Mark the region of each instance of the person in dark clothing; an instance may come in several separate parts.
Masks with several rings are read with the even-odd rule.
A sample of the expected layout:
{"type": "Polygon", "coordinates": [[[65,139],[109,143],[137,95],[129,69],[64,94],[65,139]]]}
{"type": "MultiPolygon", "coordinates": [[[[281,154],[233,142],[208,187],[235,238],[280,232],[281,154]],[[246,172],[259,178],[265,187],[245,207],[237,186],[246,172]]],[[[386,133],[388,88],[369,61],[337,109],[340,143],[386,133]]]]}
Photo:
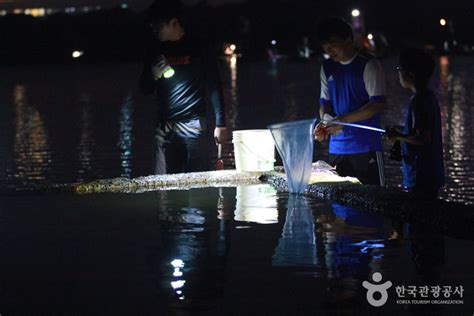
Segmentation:
{"type": "Polygon", "coordinates": [[[190,172],[209,170],[210,165],[208,155],[210,143],[207,125],[208,117],[208,103],[211,102],[215,117],[214,139],[217,143],[221,143],[226,135],[224,105],[222,98],[218,73],[217,56],[204,41],[195,37],[187,32],[181,18],[181,8],[178,1],[160,1],[153,4],[149,10],[149,23],[154,37],[146,51],[144,65],[140,80],[141,91],[145,94],[155,93],[158,110],[158,121],[155,137],[156,142],[155,153],[155,174],[190,172]]]}
{"type": "Polygon", "coordinates": [[[389,139],[401,142],[402,167],[403,175],[403,186],[409,192],[413,193],[416,198],[433,199],[437,197],[439,189],[445,185],[440,108],[435,94],[427,87],[435,66],[433,58],[430,54],[420,49],[411,48],[405,50],[400,54],[398,70],[400,82],[402,87],[410,89],[413,93],[407,112],[404,127],[389,127],[386,135],[389,139]]]}

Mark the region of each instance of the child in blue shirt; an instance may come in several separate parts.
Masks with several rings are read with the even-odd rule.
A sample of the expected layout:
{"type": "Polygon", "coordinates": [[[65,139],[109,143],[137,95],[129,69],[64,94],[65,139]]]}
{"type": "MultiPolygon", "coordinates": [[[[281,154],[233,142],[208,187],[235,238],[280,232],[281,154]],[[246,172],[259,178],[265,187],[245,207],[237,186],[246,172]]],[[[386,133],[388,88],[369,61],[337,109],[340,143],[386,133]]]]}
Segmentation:
{"type": "Polygon", "coordinates": [[[398,71],[401,86],[410,90],[414,93],[408,106],[404,128],[389,128],[386,136],[392,140],[397,140],[401,142],[403,185],[406,191],[413,193],[416,197],[427,199],[433,199],[437,197],[439,188],[443,187],[445,183],[441,126],[441,118],[439,105],[435,95],[427,86],[435,66],[434,58],[428,53],[420,49],[412,48],[404,50],[400,55],[398,71]]]}

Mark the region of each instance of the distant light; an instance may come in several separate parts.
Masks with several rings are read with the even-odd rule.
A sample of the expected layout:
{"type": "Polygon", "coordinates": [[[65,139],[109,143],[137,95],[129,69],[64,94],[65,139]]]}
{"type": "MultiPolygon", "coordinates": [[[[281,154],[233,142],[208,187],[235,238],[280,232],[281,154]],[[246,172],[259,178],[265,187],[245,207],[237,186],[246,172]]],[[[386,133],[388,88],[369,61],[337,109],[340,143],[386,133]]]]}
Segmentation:
{"type": "Polygon", "coordinates": [[[181,300],[184,300],[185,298],[186,297],[182,296],[178,298],[181,300]]]}
{"type": "Polygon", "coordinates": [[[370,32],[367,36],[367,37],[369,40],[373,40],[373,36],[370,32]]]}
{"type": "Polygon", "coordinates": [[[23,10],[21,9],[14,9],[13,12],[15,14],[23,14],[23,10]]]}
{"type": "Polygon", "coordinates": [[[84,53],[83,51],[73,51],[72,54],[72,58],[77,58],[81,57],[84,53]]]}
{"type": "Polygon", "coordinates": [[[441,18],[439,22],[441,26],[446,26],[447,23],[445,19],[443,18],[441,18]]]}
{"type": "Polygon", "coordinates": [[[0,12],[0,16],[4,16],[7,15],[7,11],[5,10],[1,10],[0,12]]]}
{"type": "Polygon", "coordinates": [[[231,44],[230,47],[231,50],[234,51],[236,50],[236,45],[235,44],[231,44]]]}
{"type": "Polygon", "coordinates": [[[177,293],[176,294],[180,295],[183,293],[181,292],[183,291],[179,290],[175,292],[177,293]]]}
{"type": "Polygon", "coordinates": [[[180,259],[174,259],[171,263],[171,265],[175,268],[183,268],[184,266],[184,261],[180,259]]]}
{"type": "Polygon", "coordinates": [[[271,43],[272,45],[276,45],[277,41],[276,43],[276,40],[272,40],[271,43]]]}
{"type": "Polygon", "coordinates": [[[179,281],[175,281],[171,282],[171,287],[172,285],[173,289],[177,289],[182,288],[185,284],[186,281],[184,280],[177,280],[179,281]]]}
{"type": "Polygon", "coordinates": [[[30,15],[34,17],[41,17],[45,15],[46,13],[46,9],[44,8],[27,8],[29,9],[25,9],[24,14],[26,15],[30,15]]]}
{"type": "Polygon", "coordinates": [[[66,7],[65,10],[66,13],[71,14],[75,12],[76,10],[76,8],[74,7],[66,7]]]}
{"type": "Polygon", "coordinates": [[[323,54],[323,58],[327,60],[328,59],[331,57],[327,54],[323,54]]]}
{"type": "Polygon", "coordinates": [[[360,15],[360,11],[357,9],[353,9],[351,13],[353,17],[358,17],[360,15]]]}
{"type": "Polygon", "coordinates": [[[128,4],[126,3],[122,3],[121,6],[122,9],[127,9],[128,8],[128,4]]]}

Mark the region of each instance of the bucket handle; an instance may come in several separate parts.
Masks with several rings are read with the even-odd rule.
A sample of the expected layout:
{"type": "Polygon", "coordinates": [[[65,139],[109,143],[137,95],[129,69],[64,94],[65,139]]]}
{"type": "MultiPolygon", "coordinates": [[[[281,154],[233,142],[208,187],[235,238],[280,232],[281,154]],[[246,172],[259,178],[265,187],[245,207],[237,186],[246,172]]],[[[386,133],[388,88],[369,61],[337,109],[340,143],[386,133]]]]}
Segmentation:
{"type": "Polygon", "coordinates": [[[261,155],[258,155],[251,150],[244,142],[240,140],[240,143],[252,154],[257,157],[261,160],[267,162],[274,162],[277,160],[273,159],[270,160],[260,156],[261,155]]]}

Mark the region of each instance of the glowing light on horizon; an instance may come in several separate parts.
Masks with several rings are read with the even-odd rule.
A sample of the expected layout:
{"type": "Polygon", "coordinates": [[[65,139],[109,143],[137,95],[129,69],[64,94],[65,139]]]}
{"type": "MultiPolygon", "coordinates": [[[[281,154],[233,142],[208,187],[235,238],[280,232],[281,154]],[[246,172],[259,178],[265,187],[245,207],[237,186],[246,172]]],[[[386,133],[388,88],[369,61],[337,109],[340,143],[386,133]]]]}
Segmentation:
{"type": "Polygon", "coordinates": [[[72,58],[77,58],[81,57],[84,53],[83,51],[73,51],[72,54],[72,58]]]}
{"type": "Polygon", "coordinates": [[[351,13],[353,17],[358,17],[360,15],[360,11],[357,9],[353,9],[351,13]]]}
{"type": "Polygon", "coordinates": [[[371,40],[373,39],[373,35],[372,34],[368,34],[367,37],[370,41],[371,40]]]}
{"type": "Polygon", "coordinates": [[[447,22],[444,18],[441,18],[439,22],[441,26],[446,26],[447,22]]]}

